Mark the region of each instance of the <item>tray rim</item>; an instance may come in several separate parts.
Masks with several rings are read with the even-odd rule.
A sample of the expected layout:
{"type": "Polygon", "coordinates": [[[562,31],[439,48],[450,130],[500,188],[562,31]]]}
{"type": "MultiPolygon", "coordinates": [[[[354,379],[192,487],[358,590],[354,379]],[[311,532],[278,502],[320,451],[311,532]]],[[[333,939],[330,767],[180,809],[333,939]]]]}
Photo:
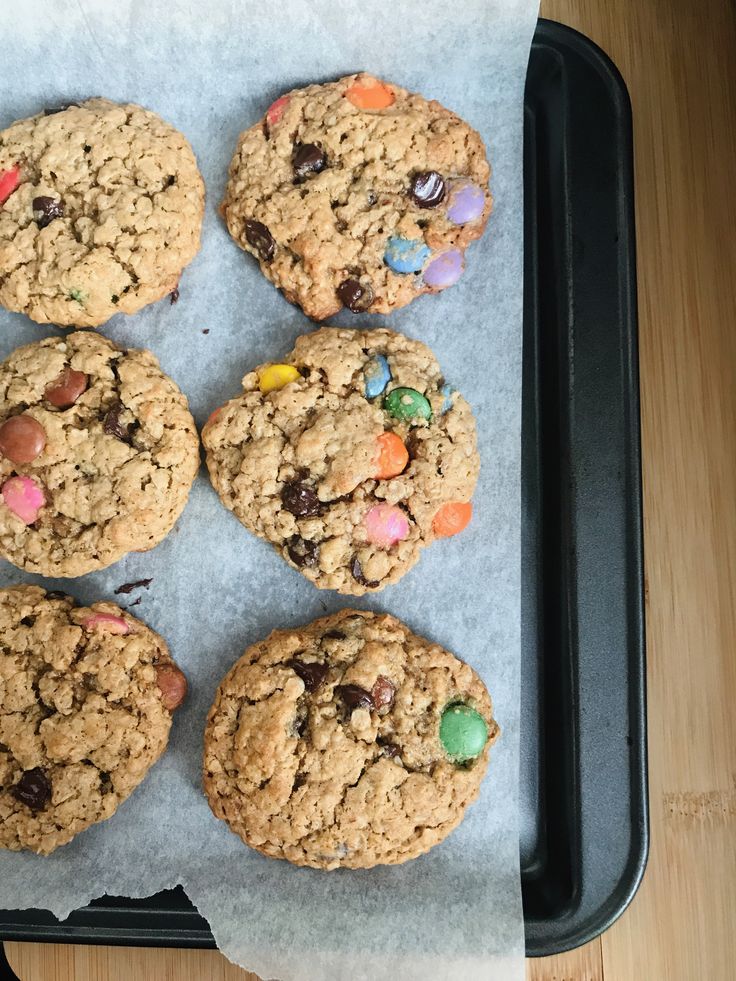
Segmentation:
{"type": "Polygon", "coordinates": [[[579,55],[605,79],[614,98],[621,125],[623,141],[623,180],[627,192],[624,203],[625,222],[630,232],[625,282],[625,305],[629,341],[624,371],[631,382],[626,434],[631,448],[631,474],[635,481],[629,505],[636,545],[631,557],[635,567],[632,616],[637,658],[632,659],[629,699],[632,734],[632,783],[636,788],[639,805],[636,822],[632,822],[632,844],[627,863],[614,893],[592,911],[582,911],[579,905],[572,903],[564,918],[564,925],[553,941],[548,938],[542,949],[530,944],[527,930],[526,957],[540,957],[563,953],[583,945],[601,935],[625,912],[635,896],[646,870],[650,844],[648,789],[644,559],[639,363],[638,358],[638,331],[635,196],[633,161],[633,124],[631,99],[623,76],[608,54],[590,38],[570,26],[545,18],[539,18],[532,45],[571,49],[579,55]]]}

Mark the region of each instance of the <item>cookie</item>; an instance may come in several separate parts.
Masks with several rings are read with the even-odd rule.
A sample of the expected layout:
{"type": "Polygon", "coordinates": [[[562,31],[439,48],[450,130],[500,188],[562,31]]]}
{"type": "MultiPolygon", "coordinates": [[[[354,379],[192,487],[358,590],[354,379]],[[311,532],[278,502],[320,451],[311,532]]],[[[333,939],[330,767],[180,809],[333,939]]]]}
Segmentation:
{"type": "Polygon", "coordinates": [[[16,349],[0,366],[0,555],[21,568],[48,576],[74,577],[108,566],[131,551],[146,551],[160,542],[171,529],[185,505],[199,465],[198,437],[185,397],[173,381],[161,372],[157,359],[147,350],[122,350],[98,334],[77,331],[63,338],[53,337],[16,349]]]}
{"type": "Polygon", "coordinates": [[[120,311],[130,314],[174,291],[182,271],[198,252],[204,204],[204,186],[192,149],[184,136],[152,112],[135,105],[121,105],[99,98],[16,122],[0,133],[0,304],[42,323],[96,327],[120,311]]]}
{"type": "Polygon", "coordinates": [[[417,560],[424,545],[462,530],[470,519],[479,466],[474,418],[466,400],[446,383],[431,351],[424,344],[385,329],[359,330],[324,328],[301,337],[283,363],[263,365],[243,377],[244,393],[214,412],[201,433],[211,480],[223,503],[249,530],[273,544],[284,558],[317,586],[356,595],[396,582],[417,560]]]}
{"type": "Polygon", "coordinates": [[[111,817],[143,779],[166,748],[174,711],[186,695],[186,678],[170,657],[165,640],[113,603],[101,602],[86,608],[76,606],[73,598],[30,585],[0,589],[0,849],[29,849],[45,856],[91,825],[111,817]]]}
{"type": "Polygon", "coordinates": [[[490,171],[482,139],[472,127],[439,103],[363,73],[289,92],[270,105],[263,119],[240,135],[221,209],[229,231],[238,245],[258,258],[263,274],[310,317],[321,321],[345,307],[354,312],[389,313],[424,293],[437,292],[455,283],[463,272],[466,247],[483,233],[493,204],[488,187],[490,171]]]}
{"type": "Polygon", "coordinates": [[[205,734],[204,787],[211,808],[246,844],[268,856],[322,869],[367,868],[380,864],[398,864],[421,855],[443,840],[462,821],[466,807],[476,799],[488,762],[489,750],[499,733],[486,687],[471,667],[437,645],[415,635],[395,617],[348,609],[293,630],[276,630],[264,641],[251,646],[223,679],[208,717],[205,734]]]}

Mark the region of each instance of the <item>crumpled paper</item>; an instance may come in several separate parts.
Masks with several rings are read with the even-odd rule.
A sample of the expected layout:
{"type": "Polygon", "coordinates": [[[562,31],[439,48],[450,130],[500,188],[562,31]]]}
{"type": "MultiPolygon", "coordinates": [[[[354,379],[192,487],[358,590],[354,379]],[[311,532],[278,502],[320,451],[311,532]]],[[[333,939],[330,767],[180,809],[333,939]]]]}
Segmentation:
{"type": "MultiPolygon", "coordinates": [[[[0,585],[31,581],[72,592],[83,603],[110,598],[121,583],[153,577],[134,612],[163,635],[190,680],[190,698],[175,719],[168,752],[111,820],[95,826],[49,857],[0,852],[0,907],[45,907],[61,918],[105,892],[139,898],[180,882],[210,924],[219,948],[232,960],[268,979],[446,979],[514,981],[523,977],[523,923],[520,899],[517,814],[520,624],[520,438],[522,289],[522,116],[524,77],[537,10],[535,0],[469,0],[452,6],[435,0],[406,0],[401,4],[364,0],[290,0],[268,4],[235,0],[76,0],[28,0],[16,7],[2,35],[0,128],[43,107],[96,95],[147,105],[186,133],[197,155],[209,192],[201,253],[182,276],[178,305],[163,301],[132,318],[116,317],[102,330],[118,344],[150,348],[187,395],[199,426],[213,408],[238,392],[240,379],[253,365],[282,356],[311,324],[264,280],[255,262],[234,246],[216,212],[239,131],[253,123],[282,91],[364,69],[441,101],[479,129],[490,151],[495,208],[485,237],[469,249],[467,269],[459,285],[387,317],[341,315],[336,323],[384,325],[421,339],[434,349],[446,375],[473,404],[478,422],[482,470],[470,530],[431,548],[399,584],[357,601],[316,590],[220,506],[203,469],[176,529],[152,553],[131,555],[109,569],[74,580],[41,580],[0,561],[0,585]],[[324,873],[265,858],[248,849],[211,814],[200,786],[204,718],[222,676],[245,648],[277,626],[297,624],[349,604],[399,615],[411,628],[454,651],[481,672],[492,694],[502,730],[481,795],[460,828],[429,854],[404,866],[324,873]]],[[[54,331],[0,310],[0,355],[54,331]]]]}

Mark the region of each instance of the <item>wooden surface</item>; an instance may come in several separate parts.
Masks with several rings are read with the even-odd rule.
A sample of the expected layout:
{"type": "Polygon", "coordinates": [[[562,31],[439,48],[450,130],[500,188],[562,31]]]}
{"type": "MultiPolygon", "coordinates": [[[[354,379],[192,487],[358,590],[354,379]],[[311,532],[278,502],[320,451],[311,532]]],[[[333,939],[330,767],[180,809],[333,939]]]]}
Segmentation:
{"type": "MultiPolygon", "coordinates": [[[[609,52],[625,77],[634,104],[646,552],[651,816],[652,845],[647,875],[630,909],[604,936],[575,953],[528,963],[528,981],[731,981],[736,977],[736,759],[736,516],[736,105],[736,19],[732,0],[542,0],[542,14],[578,28],[609,52]]],[[[114,949],[7,943],[6,953],[21,981],[246,981],[255,977],[231,966],[216,952],[114,949]]]]}

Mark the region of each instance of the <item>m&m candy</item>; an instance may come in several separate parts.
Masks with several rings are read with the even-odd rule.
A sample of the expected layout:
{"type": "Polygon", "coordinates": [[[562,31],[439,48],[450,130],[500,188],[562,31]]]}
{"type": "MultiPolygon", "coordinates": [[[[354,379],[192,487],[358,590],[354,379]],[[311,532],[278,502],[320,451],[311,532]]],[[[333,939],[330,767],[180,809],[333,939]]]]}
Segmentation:
{"type": "Polygon", "coordinates": [[[451,184],[447,207],[447,217],[455,224],[462,225],[477,219],[483,213],[485,206],[485,196],[482,188],[469,181],[458,181],[451,184]]]}
{"type": "Polygon", "coordinates": [[[426,397],[414,389],[406,387],[399,387],[389,392],[384,399],[383,404],[384,409],[394,418],[401,421],[414,422],[421,420],[431,420],[432,412],[430,404],[426,397]]]}
{"type": "Polygon", "coordinates": [[[440,741],[447,754],[453,762],[462,763],[476,758],[483,752],[488,736],[488,729],[485,720],[475,709],[464,703],[454,703],[445,708],[441,717],[439,731],[440,741]]]}
{"type": "Polygon", "coordinates": [[[401,274],[419,273],[431,256],[431,249],[421,240],[408,239],[401,236],[391,236],[388,240],[384,254],[384,261],[392,271],[401,274]]]}
{"type": "Polygon", "coordinates": [[[408,518],[404,511],[397,506],[386,503],[382,503],[370,509],[364,519],[366,535],[369,542],[383,548],[388,548],[407,537],[410,529],[408,518]]]}
{"type": "Polygon", "coordinates": [[[464,267],[463,253],[455,248],[438,254],[427,266],[423,274],[423,282],[428,286],[434,289],[444,289],[455,284],[462,274],[464,267]]]}
{"type": "Polygon", "coordinates": [[[377,354],[372,357],[366,365],[364,369],[365,387],[365,394],[368,399],[374,398],[382,394],[387,386],[392,377],[387,359],[382,354],[377,354]]]}
{"type": "Polygon", "coordinates": [[[272,391],[280,390],[290,383],[297,380],[301,377],[298,369],[291,365],[285,364],[272,364],[264,368],[259,374],[258,378],[260,391],[265,394],[272,391]]]}
{"type": "Polygon", "coordinates": [[[389,479],[402,473],[409,460],[409,454],[404,443],[399,436],[392,432],[385,432],[377,438],[379,456],[377,465],[373,476],[377,479],[389,479]]]}

